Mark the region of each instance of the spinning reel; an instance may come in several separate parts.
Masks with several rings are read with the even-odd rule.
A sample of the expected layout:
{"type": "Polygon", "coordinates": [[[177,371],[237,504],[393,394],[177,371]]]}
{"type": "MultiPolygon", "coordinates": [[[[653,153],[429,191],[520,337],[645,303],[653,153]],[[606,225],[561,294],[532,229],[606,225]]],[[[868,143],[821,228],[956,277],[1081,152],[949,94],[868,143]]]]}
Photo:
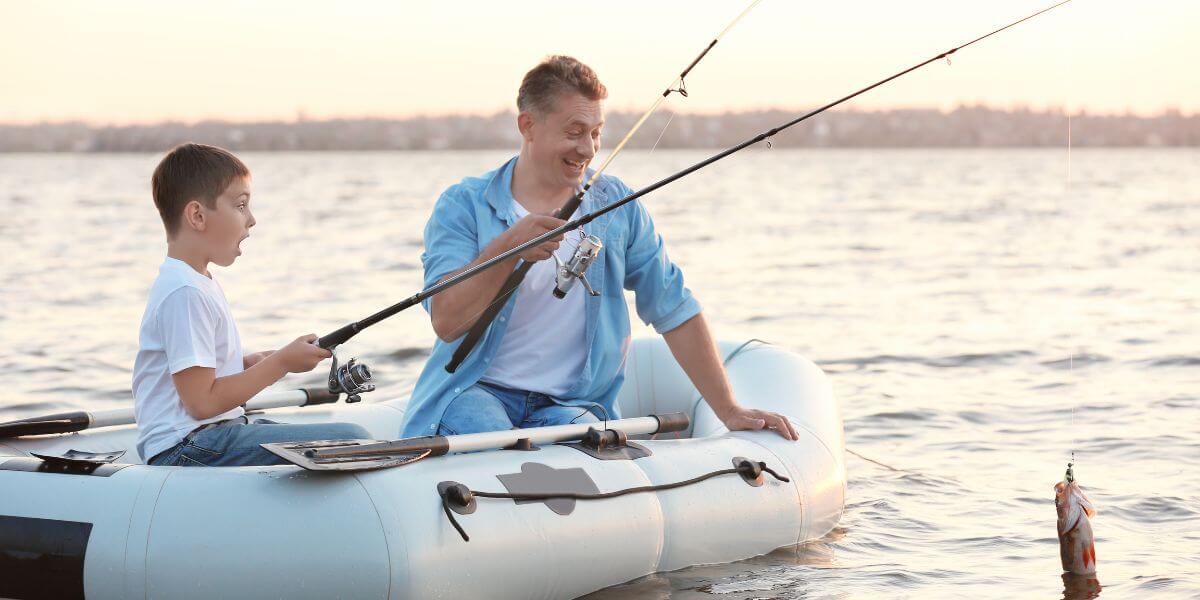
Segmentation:
{"type": "Polygon", "coordinates": [[[552,254],[557,265],[556,276],[556,285],[552,293],[556,298],[563,299],[573,286],[576,281],[580,282],[591,296],[599,296],[598,292],[594,290],[586,278],[585,273],[598,256],[603,247],[601,240],[593,235],[588,235],[582,239],[572,258],[566,264],[556,255],[552,254]]]}
{"type": "Polygon", "coordinates": [[[376,389],[371,371],[366,364],[358,363],[356,358],[352,358],[346,363],[339,365],[336,347],[330,350],[333,354],[332,362],[328,378],[328,389],[330,393],[347,395],[346,403],[354,403],[360,401],[362,393],[370,392],[376,389]]]}

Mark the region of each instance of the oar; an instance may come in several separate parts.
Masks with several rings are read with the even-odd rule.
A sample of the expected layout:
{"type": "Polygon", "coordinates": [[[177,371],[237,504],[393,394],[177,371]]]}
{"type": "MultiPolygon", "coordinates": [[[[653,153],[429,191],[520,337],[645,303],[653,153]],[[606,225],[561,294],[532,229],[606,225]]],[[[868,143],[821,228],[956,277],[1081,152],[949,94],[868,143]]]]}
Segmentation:
{"type": "MultiPolygon", "coordinates": [[[[354,471],[398,466],[449,453],[499,449],[583,439],[600,423],[584,423],[447,436],[427,436],[380,442],[365,440],[334,440],[315,442],[290,442],[262,444],[262,447],[290,463],[313,471],[354,471]]],[[[684,431],[690,426],[690,419],[684,412],[608,421],[604,424],[605,430],[597,435],[601,446],[615,442],[619,432],[627,436],[684,431]]]]}
{"type": "MultiPolygon", "coordinates": [[[[13,437],[67,433],[112,426],[133,424],[135,421],[133,408],[125,408],[94,412],[80,411],[60,413],[17,420],[0,424],[0,439],[13,437]]],[[[325,388],[309,388],[302,389],[261,393],[248,401],[244,406],[246,410],[262,410],[283,407],[316,405],[336,402],[341,395],[332,393],[325,388]]]]}

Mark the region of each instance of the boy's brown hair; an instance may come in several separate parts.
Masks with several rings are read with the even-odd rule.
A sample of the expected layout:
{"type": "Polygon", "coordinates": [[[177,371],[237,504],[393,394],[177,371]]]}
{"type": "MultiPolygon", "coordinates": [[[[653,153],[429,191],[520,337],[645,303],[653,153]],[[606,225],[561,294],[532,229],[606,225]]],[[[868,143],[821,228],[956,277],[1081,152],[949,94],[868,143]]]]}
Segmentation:
{"type": "Polygon", "coordinates": [[[203,144],[187,143],[173,148],[160,162],[152,175],[152,192],[154,201],[169,237],[173,237],[180,227],[184,208],[191,200],[197,200],[209,208],[215,208],[215,201],[236,178],[249,176],[250,172],[243,162],[227,150],[203,144]]]}
{"type": "Polygon", "coordinates": [[[517,105],[520,112],[533,112],[541,116],[554,111],[554,102],[561,92],[575,92],[592,101],[606,99],[607,90],[593,70],[573,57],[560,55],[554,55],[548,57],[525,75],[518,92],[517,105]]]}

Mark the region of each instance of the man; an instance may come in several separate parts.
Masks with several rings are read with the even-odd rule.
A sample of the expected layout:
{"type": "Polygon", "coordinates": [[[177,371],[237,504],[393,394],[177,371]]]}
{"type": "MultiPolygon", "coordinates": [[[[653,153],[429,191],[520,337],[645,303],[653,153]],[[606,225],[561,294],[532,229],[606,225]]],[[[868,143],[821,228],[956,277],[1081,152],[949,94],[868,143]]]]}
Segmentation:
{"type": "MultiPolygon", "coordinates": [[[[599,296],[590,296],[578,285],[563,300],[552,296],[556,271],[551,252],[566,262],[579,246],[580,232],[574,231],[522,252],[519,259],[535,263],[522,283],[505,305],[479,344],[454,374],[444,370],[460,340],[491,302],[519,261],[516,257],[425,301],[439,340],[416,385],[406,416],[403,436],[446,435],[595,421],[615,417],[615,398],[624,378],[623,369],[631,331],[622,289],[635,291],[637,315],[663,335],[676,359],[719,418],[732,430],[771,428],[788,439],[798,439],[792,425],[780,415],[740,406],[734,397],[700,307],[684,284],[681,271],[669,260],[644,206],[634,201],[585,225],[586,233],[603,238],[603,250],[586,275],[599,296]]],[[[568,56],[551,56],[526,74],[518,94],[518,127],[523,139],[519,155],[495,170],[450,187],[437,201],[425,231],[423,261],[426,287],[493,257],[564,223],[553,215],[591,175],[586,168],[599,149],[606,89],[591,68],[568,56]]],[[[578,213],[591,212],[633,192],[615,177],[604,175],[589,190],[578,213]]]]}

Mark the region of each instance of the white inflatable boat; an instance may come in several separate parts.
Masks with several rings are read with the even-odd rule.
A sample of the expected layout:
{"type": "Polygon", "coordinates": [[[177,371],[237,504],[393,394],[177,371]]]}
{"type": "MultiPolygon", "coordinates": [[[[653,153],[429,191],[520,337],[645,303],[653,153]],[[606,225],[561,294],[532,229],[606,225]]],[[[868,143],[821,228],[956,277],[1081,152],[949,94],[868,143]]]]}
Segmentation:
{"type": "MultiPolygon", "coordinates": [[[[571,598],[655,572],[739,560],[823,536],[835,526],[842,513],[845,489],[842,422],[829,382],[817,366],[795,354],[763,343],[721,343],[736,396],[742,404],[788,415],[801,437],[793,443],[771,432],[728,432],[708,409],[659,338],[634,342],[619,403],[623,417],[685,411],[691,418],[691,430],[635,441],[650,454],[640,458],[598,458],[575,447],[550,443],[531,450],[498,450],[432,457],[400,467],[344,473],[311,472],[294,466],[225,468],[158,467],[136,464],[134,427],[110,427],[73,434],[0,440],[0,598],[571,598]],[[788,480],[727,474],[682,487],[594,500],[523,501],[477,497],[470,508],[455,505],[454,518],[471,539],[459,535],[438,486],[451,481],[478,491],[532,490],[605,492],[679,482],[731,467],[738,456],[760,463],[788,480]],[[77,472],[31,455],[64,455],[70,450],[91,452],[128,451],[118,462],[77,472]]],[[[403,418],[403,401],[272,410],[269,417],[282,422],[347,421],[361,424],[380,439],[394,438],[403,418]]]]}

